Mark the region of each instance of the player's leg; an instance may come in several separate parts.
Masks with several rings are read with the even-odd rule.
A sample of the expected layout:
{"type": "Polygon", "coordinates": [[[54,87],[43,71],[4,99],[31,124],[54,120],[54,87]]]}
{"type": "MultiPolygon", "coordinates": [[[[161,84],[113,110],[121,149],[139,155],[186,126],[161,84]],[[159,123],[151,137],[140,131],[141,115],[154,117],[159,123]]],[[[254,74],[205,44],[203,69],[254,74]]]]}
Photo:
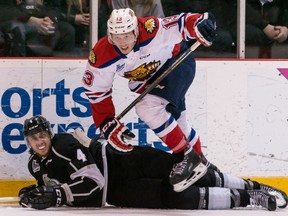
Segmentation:
{"type": "Polygon", "coordinates": [[[197,153],[200,157],[203,163],[210,169],[212,169],[220,172],[220,171],[217,166],[216,166],[208,161],[204,155],[202,151],[201,142],[199,137],[196,131],[195,131],[193,127],[192,129],[187,120],[186,114],[187,116],[187,111],[185,110],[183,111],[182,111],[178,119],[177,118],[177,122],[184,133],[186,138],[189,143],[197,153]]]}
{"type": "Polygon", "coordinates": [[[174,186],[175,191],[180,191],[184,190],[204,175],[207,170],[207,168],[201,161],[199,156],[192,148],[188,143],[182,131],[174,117],[170,113],[166,111],[166,106],[168,101],[158,96],[148,94],[138,103],[136,105],[136,111],[138,115],[154,132],[172,151],[175,159],[175,164],[171,172],[170,177],[170,181],[174,186]]]}
{"type": "Polygon", "coordinates": [[[275,197],[261,190],[249,190],[235,189],[212,187],[201,187],[191,186],[184,191],[179,193],[174,192],[167,184],[162,190],[162,196],[163,204],[166,208],[179,209],[203,209],[212,210],[229,209],[237,207],[256,206],[261,206],[273,212],[276,208],[276,202],[275,197]]]}
{"type": "MultiPolygon", "coordinates": [[[[171,104],[177,108],[181,104],[189,87],[193,81],[195,73],[195,61],[192,55],[186,58],[179,66],[159,83],[159,87],[155,88],[139,102],[135,106],[137,114],[172,151],[175,156],[175,165],[172,170],[170,176],[170,181],[174,186],[175,191],[180,191],[184,190],[200,178],[207,171],[207,167],[202,163],[200,158],[188,143],[182,130],[175,119],[175,116],[166,110],[166,105],[171,104]]],[[[164,70],[172,64],[174,59],[162,66],[161,70],[164,70]]],[[[184,106],[182,110],[186,110],[184,106]]]]}
{"type": "Polygon", "coordinates": [[[208,169],[207,173],[199,180],[195,183],[196,186],[203,187],[218,187],[234,189],[253,190],[261,190],[266,192],[270,194],[271,195],[275,196],[277,202],[277,206],[280,208],[284,208],[287,206],[288,200],[286,193],[283,191],[274,187],[268,185],[262,184],[258,182],[247,179],[247,180],[239,177],[224,173],[219,172],[209,169],[208,169]]]}
{"type": "Polygon", "coordinates": [[[114,170],[114,175],[116,171],[116,176],[123,176],[123,180],[124,179],[128,181],[136,179],[167,179],[172,168],[174,163],[173,159],[171,156],[171,154],[164,151],[146,146],[134,146],[133,150],[127,153],[112,151],[114,150],[107,149],[107,153],[112,160],[110,162],[110,168],[114,170]]]}
{"type": "Polygon", "coordinates": [[[115,183],[113,187],[108,187],[107,203],[116,206],[120,207],[143,208],[153,208],[158,209],[165,208],[162,204],[161,193],[161,179],[136,179],[128,181],[124,178],[123,181],[115,183]]]}

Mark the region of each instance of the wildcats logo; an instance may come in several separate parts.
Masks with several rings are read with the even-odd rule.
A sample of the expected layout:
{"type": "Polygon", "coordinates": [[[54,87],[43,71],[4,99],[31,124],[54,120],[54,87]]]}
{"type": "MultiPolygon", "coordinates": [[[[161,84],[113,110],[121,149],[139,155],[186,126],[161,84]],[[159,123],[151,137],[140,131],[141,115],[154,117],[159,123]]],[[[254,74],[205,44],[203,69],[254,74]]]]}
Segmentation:
{"type": "Polygon", "coordinates": [[[145,63],[140,66],[134,70],[132,71],[126,72],[124,73],[124,77],[130,80],[137,81],[143,81],[151,77],[154,72],[156,71],[160,64],[160,61],[154,62],[156,61],[154,61],[147,64],[145,63]]]}
{"type": "Polygon", "coordinates": [[[145,30],[149,33],[153,33],[153,31],[154,31],[156,27],[156,23],[155,19],[151,18],[149,19],[144,22],[144,26],[145,30]]]}

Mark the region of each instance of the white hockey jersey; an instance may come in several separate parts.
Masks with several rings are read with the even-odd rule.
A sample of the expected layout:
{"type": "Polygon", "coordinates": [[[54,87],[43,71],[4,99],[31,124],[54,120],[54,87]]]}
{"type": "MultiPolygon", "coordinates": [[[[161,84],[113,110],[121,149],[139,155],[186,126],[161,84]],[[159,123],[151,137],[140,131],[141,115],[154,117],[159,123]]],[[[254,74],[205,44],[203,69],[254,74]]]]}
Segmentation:
{"type": "Polygon", "coordinates": [[[94,122],[98,128],[105,119],[115,116],[115,110],[111,95],[114,75],[116,74],[129,79],[129,86],[130,90],[137,93],[141,93],[144,89],[148,80],[157,73],[167,60],[178,55],[180,51],[180,43],[182,40],[187,41],[196,38],[194,27],[197,22],[203,18],[203,14],[193,13],[182,13],[182,14],[164,18],[150,17],[138,18],[138,24],[139,34],[136,44],[131,52],[126,55],[122,54],[117,47],[109,42],[107,36],[99,40],[91,51],[85,72],[82,81],[85,93],[89,99],[91,105],[94,122]]]}

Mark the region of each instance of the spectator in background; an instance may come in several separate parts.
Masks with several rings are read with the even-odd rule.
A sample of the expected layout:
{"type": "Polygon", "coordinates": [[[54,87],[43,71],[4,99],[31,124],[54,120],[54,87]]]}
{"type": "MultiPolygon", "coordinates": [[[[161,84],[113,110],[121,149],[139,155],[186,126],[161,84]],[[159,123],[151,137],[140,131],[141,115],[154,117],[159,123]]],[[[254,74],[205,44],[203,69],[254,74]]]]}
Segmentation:
{"type": "MultiPolygon", "coordinates": [[[[288,32],[287,27],[287,22],[284,18],[288,16],[288,0],[246,0],[246,18],[245,41],[246,45],[251,46],[259,46],[259,58],[265,57],[266,58],[271,58],[271,47],[275,42],[282,43],[287,40],[287,36],[288,32]]],[[[233,40],[236,41],[237,39],[237,0],[223,0],[223,4],[225,4],[226,10],[225,8],[227,18],[230,18],[228,28],[230,30],[233,40]]]]}
{"type": "Polygon", "coordinates": [[[155,16],[161,18],[162,18],[164,17],[164,13],[162,8],[162,4],[160,0],[113,0],[109,1],[109,0],[107,1],[110,2],[111,9],[131,8],[135,13],[137,17],[155,16]]]}
{"type": "Polygon", "coordinates": [[[5,35],[1,29],[0,27],[0,56],[6,56],[6,47],[7,45],[5,35]]]}
{"type": "Polygon", "coordinates": [[[75,43],[76,47],[82,47],[87,46],[88,42],[89,34],[90,14],[89,7],[89,0],[60,0],[61,4],[61,8],[64,16],[68,22],[72,24],[75,30],[75,43]]]}
{"type": "MultiPolygon", "coordinates": [[[[273,43],[280,43],[287,42],[288,30],[287,28],[288,24],[288,0],[246,0],[246,28],[245,43],[249,46],[260,46],[259,57],[270,57],[271,53],[268,53],[273,43]]],[[[205,11],[212,12],[215,16],[217,23],[217,37],[210,49],[226,51],[232,51],[236,49],[237,33],[237,0],[182,0],[181,2],[176,0],[162,0],[162,3],[165,16],[175,15],[181,11],[185,12],[190,11],[195,11],[200,12],[205,11]]]]}
{"type": "Polygon", "coordinates": [[[249,45],[260,45],[259,54],[258,58],[271,58],[271,48],[274,43],[282,43],[287,41],[288,32],[287,27],[287,22],[283,19],[288,13],[288,4],[287,0],[247,0],[246,11],[247,9],[246,24],[246,43],[249,45]]]}
{"type": "Polygon", "coordinates": [[[107,35],[107,21],[109,17],[110,13],[110,9],[106,0],[99,0],[98,3],[99,10],[98,11],[98,39],[99,39],[107,35]]]}
{"type": "MultiPolygon", "coordinates": [[[[88,56],[89,50],[90,25],[91,21],[90,12],[90,0],[60,0],[61,4],[62,12],[67,21],[73,25],[75,29],[75,45],[78,51],[80,50],[81,56],[88,56]],[[86,55],[85,50],[87,50],[87,55],[86,55]]],[[[110,11],[106,0],[98,0],[98,39],[99,39],[107,35],[107,21],[109,14],[110,16],[110,11]]]]}
{"type": "MultiPolygon", "coordinates": [[[[184,0],[180,1],[176,0],[161,0],[163,7],[163,9],[165,16],[171,16],[177,14],[181,12],[198,12],[203,13],[207,11],[212,13],[215,17],[217,22],[217,28],[216,30],[217,36],[211,47],[209,47],[209,50],[224,51],[234,51],[235,49],[234,44],[235,46],[235,41],[232,37],[230,30],[230,26],[231,22],[230,16],[234,17],[234,12],[231,14],[229,10],[229,4],[230,4],[229,0],[227,2],[227,4],[225,0],[184,0]]],[[[199,48],[203,50],[207,50],[204,46],[199,48]]]]}
{"type": "MultiPolygon", "coordinates": [[[[275,41],[281,43],[287,40],[287,27],[282,19],[282,16],[285,16],[285,13],[288,13],[287,8],[287,0],[247,0],[247,6],[246,4],[247,14],[247,28],[249,27],[252,32],[256,32],[260,30],[262,34],[258,35],[253,35],[249,38],[247,34],[249,40],[253,41],[252,36],[256,36],[256,40],[254,42],[260,44],[268,44],[275,41]],[[264,37],[262,36],[264,32],[264,37]],[[286,12],[285,10],[286,7],[286,12]]],[[[252,33],[249,31],[250,35],[252,33]]]]}
{"type": "Polygon", "coordinates": [[[60,6],[60,2],[56,0],[0,0],[0,21],[2,26],[6,33],[12,32],[13,37],[19,37],[21,38],[16,45],[20,44],[18,47],[18,56],[74,56],[75,36],[75,32],[73,26],[65,21],[61,13],[60,6]]]}
{"type": "Polygon", "coordinates": [[[25,51],[24,53],[25,48],[25,44],[21,36],[21,32],[20,32],[19,28],[15,28],[8,32],[6,30],[6,24],[4,21],[3,24],[0,20],[0,56],[25,56],[25,51]]]}

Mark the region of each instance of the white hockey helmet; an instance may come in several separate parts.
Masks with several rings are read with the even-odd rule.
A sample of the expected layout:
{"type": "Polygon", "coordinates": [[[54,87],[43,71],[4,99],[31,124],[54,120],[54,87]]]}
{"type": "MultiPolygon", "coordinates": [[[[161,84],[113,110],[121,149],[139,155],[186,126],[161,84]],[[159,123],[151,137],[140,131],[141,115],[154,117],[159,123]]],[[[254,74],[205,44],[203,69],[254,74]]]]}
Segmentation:
{"type": "Polygon", "coordinates": [[[125,8],[123,9],[114,9],[111,14],[107,22],[108,34],[120,34],[127,33],[133,31],[134,31],[137,38],[138,34],[138,23],[137,18],[133,10],[129,8],[125,8]]]}

